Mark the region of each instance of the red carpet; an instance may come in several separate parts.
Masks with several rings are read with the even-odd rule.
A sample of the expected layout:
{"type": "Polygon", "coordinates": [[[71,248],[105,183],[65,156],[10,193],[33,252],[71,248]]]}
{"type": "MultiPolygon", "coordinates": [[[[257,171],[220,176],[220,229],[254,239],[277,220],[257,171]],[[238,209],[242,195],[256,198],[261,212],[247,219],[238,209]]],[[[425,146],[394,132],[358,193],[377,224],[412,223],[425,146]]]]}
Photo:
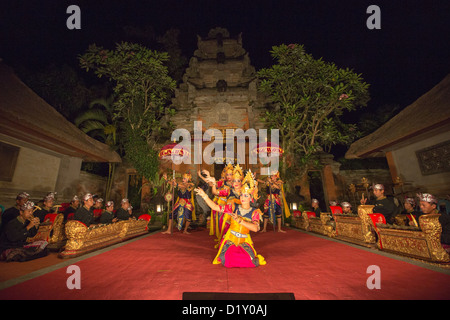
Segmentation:
{"type": "Polygon", "coordinates": [[[376,299],[450,299],[450,275],[438,272],[361,249],[294,230],[290,230],[285,234],[269,232],[264,234],[259,233],[252,235],[257,252],[266,258],[267,265],[249,269],[229,269],[211,263],[216,254],[213,238],[208,235],[206,229],[186,235],[177,232],[173,235],[154,234],[98,255],[73,263],[81,269],[81,289],[67,289],[66,281],[70,275],[65,267],[59,269],[0,291],[0,299],[93,299],[126,299],[181,300],[184,292],[273,293],[293,293],[296,299],[353,299],[371,300],[376,299]],[[378,265],[381,271],[381,289],[367,289],[366,282],[370,275],[365,272],[370,265],[378,265]]]}

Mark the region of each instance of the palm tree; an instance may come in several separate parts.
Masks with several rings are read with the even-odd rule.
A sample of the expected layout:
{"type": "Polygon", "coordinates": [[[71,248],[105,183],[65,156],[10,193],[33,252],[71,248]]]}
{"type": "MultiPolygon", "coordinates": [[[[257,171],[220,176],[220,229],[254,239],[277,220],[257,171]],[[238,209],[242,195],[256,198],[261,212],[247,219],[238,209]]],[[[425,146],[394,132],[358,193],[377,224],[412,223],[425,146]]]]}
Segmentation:
{"type": "Polygon", "coordinates": [[[76,126],[82,131],[94,138],[105,143],[113,148],[117,145],[116,137],[117,127],[112,121],[114,96],[112,95],[107,98],[100,98],[92,101],[89,106],[89,109],[78,116],[74,121],[76,126]]]}
{"type": "MultiPolygon", "coordinates": [[[[113,120],[113,107],[115,96],[112,95],[107,98],[100,98],[92,101],[89,106],[89,109],[78,116],[74,121],[76,126],[82,131],[92,137],[108,145],[112,150],[116,151],[120,148],[117,139],[117,125],[113,120]]],[[[112,186],[116,163],[109,163],[109,170],[105,196],[108,200],[109,198],[112,186]]]]}

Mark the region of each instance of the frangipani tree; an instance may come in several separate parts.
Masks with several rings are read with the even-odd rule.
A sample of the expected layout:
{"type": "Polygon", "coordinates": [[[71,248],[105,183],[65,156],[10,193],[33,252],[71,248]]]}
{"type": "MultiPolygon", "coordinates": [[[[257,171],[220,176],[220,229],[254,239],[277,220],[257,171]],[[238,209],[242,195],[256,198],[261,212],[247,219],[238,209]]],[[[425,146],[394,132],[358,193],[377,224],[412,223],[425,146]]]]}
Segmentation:
{"type": "Polygon", "coordinates": [[[271,103],[263,117],[264,121],[269,128],[279,129],[281,145],[286,155],[282,158],[281,171],[284,178],[302,176],[314,161],[316,155],[324,149],[336,144],[350,144],[357,135],[356,125],[343,123],[340,118],[345,111],[351,111],[366,105],[369,99],[368,89],[369,85],[362,80],[361,75],[355,73],[351,70],[338,68],[335,64],[326,62],[321,59],[314,59],[312,55],[306,53],[302,45],[295,44],[272,46],[271,55],[277,62],[269,68],[258,70],[259,90],[267,96],[271,103]],[[288,171],[293,174],[286,174],[288,171]]]}
{"type": "Polygon", "coordinates": [[[175,82],[168,74],[168,69],[165,64],[169,58],[168,53],[155,51],[138,44],[123,42],[116,45],[115,50],[108,50],[95,45],[89,46],[87,52],[79,57],[80,66],[87,71],[92,69],[98,77],[106,77],[115,82],[114,91],[115,98],[113,110],[113,120],[120,125],[125,156],[140,174],[147,179],[152,180],[159,168],[157,144],[167,140],[171,127],[169,115],[175,112],[166,105],[175,87],[175,82]]]}

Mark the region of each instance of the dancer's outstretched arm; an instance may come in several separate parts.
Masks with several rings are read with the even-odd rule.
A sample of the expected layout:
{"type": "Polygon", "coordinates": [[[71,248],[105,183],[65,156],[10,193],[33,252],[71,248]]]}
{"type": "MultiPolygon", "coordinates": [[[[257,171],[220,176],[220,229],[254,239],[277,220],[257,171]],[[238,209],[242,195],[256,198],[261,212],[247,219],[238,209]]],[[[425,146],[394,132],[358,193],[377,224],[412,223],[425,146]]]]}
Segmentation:
{"type": "Polygon", "coordinates": [[[211,185],[211,191],[213,195],[218,196],[219,196],[219,190],[217,189],[217,185],[216,181],[214,177],[208,177],[206,180],[209,185],[210,187],[211,185]]]}
{"type": "Polygon", "coordinates": [[[203,198],[206,203],[211,209],[215,211],[219,211],[221,210],[220,206],[210,199],[204,191],[204,190],[200,188],[196,188],[194,191],[200,196],[203,198]]]}

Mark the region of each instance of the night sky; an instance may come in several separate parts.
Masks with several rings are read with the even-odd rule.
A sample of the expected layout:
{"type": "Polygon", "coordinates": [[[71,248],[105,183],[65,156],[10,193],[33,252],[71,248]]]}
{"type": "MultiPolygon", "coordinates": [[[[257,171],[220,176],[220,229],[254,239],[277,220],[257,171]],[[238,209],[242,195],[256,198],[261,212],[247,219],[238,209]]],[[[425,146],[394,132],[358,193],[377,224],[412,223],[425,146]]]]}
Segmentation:
{"type": "Polygon", "coordinates": [[[443,79],[450,71],[450,1],[355,0],[351,1],[305,0],[289,1],[216,1],[178,0],[150,1],[140,0],[104,1],[56,0],[26,1],[14,0],[2,5],[0,16],[0,57],[9,65],[41,66],[51,63],[72,65],[79,70],[77,56],[83,53],[91,43],[114,49],[114,43],[122,40],[119,35],[124,25],[151,26],[160,36],[171,27],[181,29],[180,40],[184,56],[190,59],[196,47],[197,35],[206,36],[209,30],[217,26],[227,28],[233,37],[242,32],[244,48],[249,52],[252,64],[258,69],[269,66],[272,62],[269,51],[273,45],[296,43],[303,44],[307,52],[318,58],[333,62],[340,67],[348,67],[361,74],[370,85],[371,100],[368,108],[376,108],[384,104],[398,104],[402,107],[407,106],[443,79]],[[69,30],[66,26],[67,15],[66,10],[70,4],[77,4],[81,10],[81,30],[69,30]],[[370,15],[365,11],[373,3],[381,8],[381,30],[369,30],[365,24],[370,15]]]}

